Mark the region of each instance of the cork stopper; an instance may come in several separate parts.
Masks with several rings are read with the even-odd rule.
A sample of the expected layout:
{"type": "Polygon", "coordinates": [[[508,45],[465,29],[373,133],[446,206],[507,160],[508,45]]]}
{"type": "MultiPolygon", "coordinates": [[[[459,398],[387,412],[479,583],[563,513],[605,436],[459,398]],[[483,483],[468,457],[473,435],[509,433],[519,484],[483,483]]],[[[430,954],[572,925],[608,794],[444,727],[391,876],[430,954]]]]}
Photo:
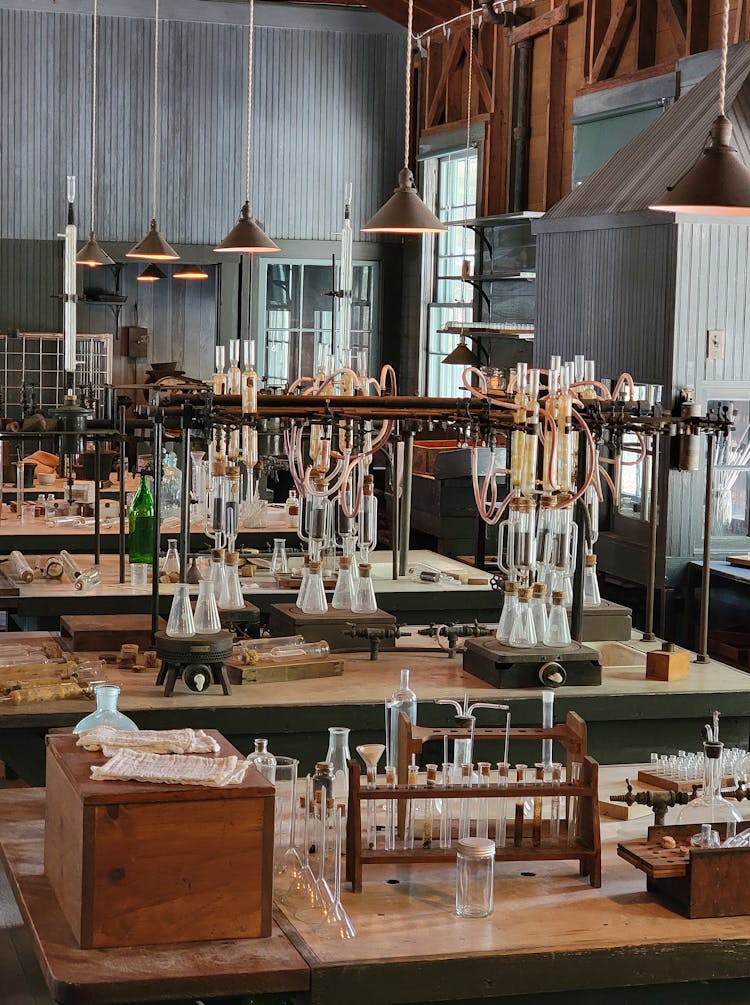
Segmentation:
{"type": "Polygon", "coordinates": [[[563,606],[565,596],[564,591],[553,591],[552,596],[552,603],[558,606],[563,606]]]}
{"type": "Polygon", "coordinates": [[[351,567],[352,561],[351,556],[342,556],[339,561],[339,564],[341,568],[347,569],[351,567]]]}
{"type": "Polygon", "coordinates": [[[366,578],[370,576],[372,566],[368,563],[359,563],[359,570],[360,576],[366,578]]]}
{"type": "Polygon", "coordinates": [[[236,551],[226,552],[225,561],[226,566],[237,566],[239,557],[238,553],[236,551]]]}
{"type": "Polygon", "coordinates": [[[515,581],[507,580],[504,585],[504,590],[506,594],[512,594],[516,593],[518,589],[518,585],[515,581]]]}
{"type": "Polygon", "coordinates": [[[558,507],[565,507],[571,504],[572,499],[572,495],[565,493],[561,493],[557,498],[557,503],[558,507]]]}
{"type": "Polygon", "coordinates": [[[534,583],[532,590],[532,596],[535,598],[543,598],[546,596],[547,588],[546,584],[542,583],[534,583]]]}
{"type": "Polygon", "coordinates": [[[523,601],[528,602],[531,597],[532,593],[532,588],[525,587],[518,590],[519,600],[523,601]]]}
{"type": "Polygon", "coordinates": [[[222,548],[218,549],[211,549],[211,562],[217,562],[221,561],[225,559],[225,549],[222,548]]]}
{"type": "Polygon", "coordinates": [[[372,475],[366,475],[363,480],[362,490],[364,495],[372,495],[374,488],[374,479],[372,475]]]}
{"type": "Polygon", "coordinates": [[[534,507],[533,500],[525,497],[515,497],[510,504],[510,509],[515,512],[531,512],[534,507]]]}
{"type": "Polygon", "coordinates": [[[310,561],[309,565],[309,569],[310,573],[314,575],[319,573],[321,568],[321,561],[310,561]]]}
{"type": "Polygon", "coordinates": [[[331,762],[325,761],[320,761],[315,764],[316,771],[320,771],[322,772],[330,770],[332,766],[331,762]]]}
{"type": "Polygon", "coordinates": [[[547,494],[541,495],[540,504],[540,509],[550,509],[555,507],[555,501],[553,496],[547,494]]]}
{"type": "Polygon", "coordinates": [[[595,567],[597,562],[596,555],[592,554],[587,554],[585,557],[585,567],[595,567]]]}
{"type": "Polygon", "coordinates": [[[234,466],[230,466],[227,470],[227,476],[229,479],[239,481],[240,477],[240,471],[239,467],[234,466]]]}
{"type": "Polygon", "coordinates": [[[211,468],[211,473],[213,477],[220,476],[224,476],[226,473],[226,463],[222,460],[218,459],[213,461],[211,468]]]}

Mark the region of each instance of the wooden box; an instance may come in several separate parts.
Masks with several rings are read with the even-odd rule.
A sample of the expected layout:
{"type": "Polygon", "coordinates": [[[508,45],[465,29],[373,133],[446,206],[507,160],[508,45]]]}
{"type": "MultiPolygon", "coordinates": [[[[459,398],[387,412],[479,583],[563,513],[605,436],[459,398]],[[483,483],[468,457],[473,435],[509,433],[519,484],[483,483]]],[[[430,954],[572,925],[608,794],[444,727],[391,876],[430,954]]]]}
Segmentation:
{"type": "MultiPolygon", "coordinates": [[[[224,788],[91,780],[90,765],[105,763],[103,755],[78,749],[74,735],[47,736],[45,855],[45,873],[81,948],[117,947],[271,936],[272,920],[274,787],[251,766],[241,785],[224,788]]],[[[212,731],[224,756],[238,753],[221,735],[212,731]]]]}
{"type": "MultiPolygon", "coordinates": [[[[137,644],[141,650],[151,649],[151,616],[131,614],[127,615],[110,615],[74,615],[61,617],[60,622],[61,643],[72,652],[95,651],[119,651],[123,644],[137,644]]],[[[163,631],[166,627],[166,622],[160,618],[157,629],[163,631]]]]}
{"type": "MultiPolygon", "coordinates": [[[[304,614],[295,604],[275,604],[270,606],[269,627],[271,635],[280,637],[301,634],[307,642],[328,641],[331,653],[361,652],[370,650],[370,643],[367,638],[353,637],[347,633],[353,626],[395,630],[397,621],[394,616],[379,609],[374,614],[356,614],[346,611],[342,612],[331,610],[324,614],[304,614]]],[[[379,649],[395,649],[395,637],[380,639],[379,649]]]]}

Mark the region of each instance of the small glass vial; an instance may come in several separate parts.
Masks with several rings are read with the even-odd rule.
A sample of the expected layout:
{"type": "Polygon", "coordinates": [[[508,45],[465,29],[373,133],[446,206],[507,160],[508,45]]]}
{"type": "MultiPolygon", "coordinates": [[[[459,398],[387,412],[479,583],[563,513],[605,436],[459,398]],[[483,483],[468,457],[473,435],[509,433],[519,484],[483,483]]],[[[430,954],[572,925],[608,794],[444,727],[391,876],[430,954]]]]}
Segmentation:
{"type": "Polygon", "coordinates": [[[255,344],[249,340],[244,340],[243,344],[244,352],[244,368],[241,379],[242,411],[244,415],[257,413],[257,374],[255,370],[255,344]]]}
{"type": "Polygon", "coordinates": [[[286,550],[286,542],[284,538],[273,539],[274,546],[270,566],[270,570],[272,574],[288,574],[288,562],[286,550]]]}
{"type": "Polygon", "coordinates": [[[235,551],[226,553],[225,561],[225,572],[220,595],[217,602],[218,608],[222,610],[242,610],[246,607],[239,576],[238,565],[239,554],[235,551]]]}
{"type": "Polygon", "coordinates": [[[96,710],[82,719],[73,729],[74,734],[80,734],[86,730],[104,726],[123,731],[137,731],[138,727],[133,721],[118,710],[117,701],[120,691],[119,686],[108,684],[101,684],[94,687],[94,695],[96,702],[96,710]]]}
{"type": "Polygon", "coordinates": [[[512,628],[509,635],[508,644],[515,648],[525,648],[537,645],[537,639],[535,627],[529,601],[530,601],[532,591],[528,588],[521,588],[518,592],[518,604],[512,628]]]}
{"type": "Polygon", "coordinates": [[[496,633],[497,640],[507,644],[514,621],[518,603],[518,587],[516,582],[508,580],[504,586],[504,596],[502,609],[496,633]]]}
{"type": "Polygon", "coordinates": [[[175,574],[179,577],[180,571],[180,561],[177,546],[177,539],[168,539],[168,549],[162,565],[162,574],[169,576],[175,574]]]}
{"type": "Polygon", "coordinates": [[[339,566],[336,585],[331,604],[332,608],[339,610],[351,610],[354,599],[354,595],[355,589],[352,577],[352,559],[348,556],[342,556],[339,561],[339,566]]]}
{"type": "Polygon", "coordinates": [[[353,613],[369,614],[377,612],[377,603],[373,584],[371,576],[371,565],[368,563],[359,563],[359,579],[357,583],[351,609],[353,613]]]}
{"type": "Polygon", "coordinates": [[[213,393],[217,395],[223,395],[226,391],[226,374],[224,373],[225,365],[225,347],[218,344],[215,348],[215,372],[212,379],[213,393]]]}
{"type": "Polygon", "coordinates": [[[601,597],[598,582],[596,567],[597,560],[595,554],[587,554],[584,559],[585,563],[583,586],[583,605],[587,607],[601,606],[601,597]]]}
{"type": "Polygon", "coordinates": [[[286,512],[289,517],[299,517],[299,499],[296,490],[290,490],[286,503],[286,512]]]}
{"type": "Polygon", "coordinates": [[[187,584],[176,584],[165,635],[173,638],[189,638],[195,635],[195,626],[187,584]]]}
{"type": "Polygon", "coordinates": [[[488,838],[476,837],[466,837],[458,840],[456,867],[456,913],[459,917],[482,918],[492,914],[494,906],[494,869],[495,843],[488,838]]]}
{"type": "Polygon", "coordinates": [[[538,582],[533,585],[530,606],[538,643],[542,641],[546,632],[548,621],[548,616],[546,598],[547,589],[546,584],[538,582]]]}
{"type": "Polygon", "coordinates": [[[315,766],[315,771],[312,779],[313,793],[319,792],[325,786],[327,793],[331,792],[334,784],[333,765],[328,761],[318,761],[315,766]]]}
{"type": "Polygon", "coordinates": [[[256,738],[254,741],[254,751],[248,755],[247,759],[267,780],[273,784],[275,783],[276,768],[277,762],[275,757],[268,749],[268,740],[264,738],[256,738]]]}
{"type": "Polygon", "coordinates": [[[325,614],[328,609],[323,582],[320,561],[310,561],[308,580],[300,609],[306,614],[325,614]]]}
{"type": "Polygon", "coordinates": [[[63,564],[63,569],[66,576],[73,582],[83,574],[83,572],[74,557],[66,550],[61,550],[60,554],[60,558],[63,564]]]}
{"type": "Polygon", "coordinates": [[[543,640],[545,646],[561,647],[570,645],[571,641],[570,631],[565,603],[565,595],[563,591],[553,591],[552,598],[552,605],[549,615],[547,630],[543,640]]]}
{"type": "Polygon", "coordinates": [[[102,574],[99,566],[93,566],[76,579],[74,583],[74,587],[76,591],[86,592],[101,584],[102,580],[102,574]]]}
{"type": "Polygon", "coordinates": [[[199,592],[194,617],[194,625],[196,634],[203,635],[215,634],[221,631],[221,625],[215,596],[213,583],[208,580],[204,580],[199,583],[199,592]]]}
{"type": "Polygon", "coordinates": [[[241,392],[241,372],[238,364],[239,360],[240,340],[230,340],[230,351],[229,349],[230,363],[226,375],[226,388],[227,394],[234,395],[239,395],[241,392]]]}

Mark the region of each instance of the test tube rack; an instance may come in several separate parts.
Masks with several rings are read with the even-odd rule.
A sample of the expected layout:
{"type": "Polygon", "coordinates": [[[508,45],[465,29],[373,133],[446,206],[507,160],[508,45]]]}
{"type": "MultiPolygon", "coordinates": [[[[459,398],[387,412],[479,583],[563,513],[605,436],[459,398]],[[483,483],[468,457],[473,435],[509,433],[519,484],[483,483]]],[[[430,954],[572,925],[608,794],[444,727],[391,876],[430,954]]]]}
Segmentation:
{"type": "MultiPolygon", "coordinates": [[[[549,739],[559,742],[566,751],[566,779],[570,779],[572,764],[581,764],[579,782],[513,782],[484,786],[406,785],[406,771],[413,752],[418,757],[426,741],[469,737],[469,732],[459,728],[414,727],[402,713],[399,724],[399,744],[400,758],[398,784],[392,789],[378,783],[375,788],[362,788],[360,765],[354,761],[349,761],[349,782],[346,877],[354,892],[361,892],[363,866],[390,863],[416,864],[454,861],[456,856],[456,841],[452,839],[450,848],[441,848],[434,839],[428,848],[421,841],[412,848],[407,848],[403,839],[403,817],[409,800],[422,800],[503,799],[510,806],[520,798],[564,798],[567,806],[571,799],[577,799],[574,835],[568,835],[567,811],[560,822],[559,835],[552,837],[548,821],[544,821],[538,843],[533,840],[532,821],[525,820],[520,834],[516,834],[512,821],[508,831],[514,835],[505,845],[496,847],[495,861],[573,860],[579,862],[579,875],[588,877],[592,887],[601,887],[601,851],[598,800],[598,763],[586,753],[586,725],[578,715],[569,711],[565,723],[548,728],[510,728],[510,739],[538,741],[549,739]],[[362,837],[362,807],[373,799],[379,803],[396,800],[400,821],[394,850],[364,847],[362,837]]],[[[474,739],[497,740],[502,751],[506,735],[505,728],[482,728],[475,729],[474,739]]],[[[493,837],[493,827],[489,825],[489,836],[493,837]]]]}

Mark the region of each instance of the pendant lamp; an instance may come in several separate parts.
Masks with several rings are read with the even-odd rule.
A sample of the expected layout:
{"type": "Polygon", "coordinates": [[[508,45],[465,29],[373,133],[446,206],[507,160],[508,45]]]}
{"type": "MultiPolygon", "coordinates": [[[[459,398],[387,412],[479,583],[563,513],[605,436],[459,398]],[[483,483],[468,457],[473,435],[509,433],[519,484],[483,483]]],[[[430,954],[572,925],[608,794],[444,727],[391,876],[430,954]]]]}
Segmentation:
{"type": "Polygon", "coordinates": [[[94,268],[106,265],[115,265],[114,261],[100,246],[95,235],[95,202],[97,99],[98,71],[98,0],[93,1],[92,48],[92,100],[90,139],[91,144],[90,157],[90,201],[91,227],[89,239],[80,250],[76,258],[76,264],[94,268]]]}
{"type": "Polygon", "coordinates": [[[208,278],[208,273],[202,267],[191,264],[185,264],[177,268],[172,274],[172,279],[193,280],[204,280],[208,278]]]}
{"type": "Polygon", "coordinates": [[[410,120],[411,116],[411,57],[413,10],[413,0],[408,0],[405,71],[405,110],[404,165],[399,174],[398,185],[389,199],[360,230],[365,233],[420,234],[445,232],[448,228],[428,208],[422,200],[416,188],[414,178],[409,166],[410,120]]]}
{"type": "Polygon", "coordinates": [[[732,126],[725,114],[725,102],[730,1],[724,0],[719,88],[719,114],[712,124],[708,141],[697,161],[650,209],[674,213],[727,216],[750,216],[750,173],[741,159],[732,141],[732,126]]]}
{"type": "Polygon", "coordinates": [[[153,263],[149,265],[136,277],[138,282],[155,282],[166,278],[166,274],[155,264],[153,263]]]}
{"type": "Polygon", "coordinates": [[[152,187],[152,217],[149,230],[145,237],[125,254],[127,258],[151,261],[177,261],[180,257],[159,232],[157,226],[157,166],[159,133],[158,126],[158,73],[159,51],[159,0],[155,0],[154,72],[153,113],[152,187]]]}
{"type": "Polygon", "coordinates": [[[478,367],[480,364],[480,359],[469,347],[466,343],[465,339],[462,335],[457,345],[445,358],[441,360],[441,364],[450,365],[471,366],[478,367]]]}
{"type": "Polygon", "coordinates": [[[254,54],[254,0],[249,0],[248,72],[246,93],[247,101],[247,130],[245,160],[245,198],[238,221],[219,245],[213,250],[222,253],[274,253],[281,249],[267,236],[252,215],[250,183],[251,167],[252,127],[253,60],[254,54]]]}

